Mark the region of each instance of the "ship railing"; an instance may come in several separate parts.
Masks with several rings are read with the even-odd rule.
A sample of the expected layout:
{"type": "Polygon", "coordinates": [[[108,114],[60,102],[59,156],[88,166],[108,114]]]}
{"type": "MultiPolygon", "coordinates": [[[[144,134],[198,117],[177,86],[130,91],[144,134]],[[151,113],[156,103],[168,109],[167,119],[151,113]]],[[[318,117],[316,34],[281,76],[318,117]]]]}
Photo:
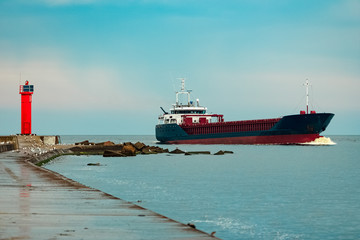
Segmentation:
{"type": "Polygon", "coordinates": [[[201,124],[205,124],[209,123],[207,119],[207,118],[211,117],[212,118],[216,118],[216,122],[214,123],[220,122],[224,122],[223,115],[219,114],[183,114],[185,115],[181,115],[182,121],[183,124],[186,125],[201,124]],[[197,123],[193,122],[192,119],[194,117],[198,117],[200,121],[197,123]],[[202,120],[203,118],[203,122],[202,120]]]}
{"type": "Polygon", "coordinates": [[[272,119],[250,120],[238,121],[220,122],[210,123],[188,124],[182,124],[181,126],[186,133],[191,134],[211,134],[215,133],[236,132],[261,131],[270,130],[281,118],[276,118],[272,119]]]}

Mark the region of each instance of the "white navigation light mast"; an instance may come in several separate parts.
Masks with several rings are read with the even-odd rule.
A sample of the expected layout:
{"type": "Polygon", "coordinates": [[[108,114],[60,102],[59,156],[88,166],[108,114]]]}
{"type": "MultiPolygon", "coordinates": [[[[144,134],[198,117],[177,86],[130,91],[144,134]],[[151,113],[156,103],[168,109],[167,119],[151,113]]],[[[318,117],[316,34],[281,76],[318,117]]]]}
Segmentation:
{"type": "Polygon", "coordinates": [[[176,92],[176,104],[178,107],[179,103],[179,99],[178,94],[187,94],[188,102],[188,106],[190,103],[190,94],[191,90],[189,90],[185,91],[185,78],[177,78],[181,80],[181,90],[180,92],[176,92]]]}
{"type": "Polygon", "coordinates": [[[306,113],[308,114],[309,97],[309,88],[310,84],[307,78],[306,81],[303,85],[306,86],[306,113]]]}

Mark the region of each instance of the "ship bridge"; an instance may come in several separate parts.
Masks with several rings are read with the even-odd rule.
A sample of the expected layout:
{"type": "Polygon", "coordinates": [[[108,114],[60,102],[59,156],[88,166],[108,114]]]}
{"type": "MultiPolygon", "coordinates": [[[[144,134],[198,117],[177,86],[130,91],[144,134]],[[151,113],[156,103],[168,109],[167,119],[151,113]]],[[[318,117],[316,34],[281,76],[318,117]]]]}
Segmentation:
{"type": "Polygon", "coordinates": [[[223,121],[223,115],[207,114],[207,107],[200,106],[199,99],[196,99],[196,103],[190,100],[191,90],[185,90],[185,79],[181,77],[181,90],[176,93],[176,103],[171,106],[170,113],[165,111],[161,108],[165,114],[160,115],[158,119],[159,119],[159,124],[174,124],[183,125],[200,124],[223,121]],[[182,95],[185,95],[187,102],[183,103],[179,100],[182,95]]]}
{"type": "Polygon", "coordinates": [[[171,114],[206,114],[206,110],[208,110],[204,107],[176,107],[170,110],[171,114]]]}

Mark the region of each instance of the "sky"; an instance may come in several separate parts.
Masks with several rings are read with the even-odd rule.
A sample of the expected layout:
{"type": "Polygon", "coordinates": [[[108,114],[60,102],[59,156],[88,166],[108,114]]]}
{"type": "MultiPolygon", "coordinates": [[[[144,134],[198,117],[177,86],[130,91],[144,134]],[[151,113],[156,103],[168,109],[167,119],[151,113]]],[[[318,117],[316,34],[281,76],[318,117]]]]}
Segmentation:
{"type": "Polygon", "coordinates": [[[32,131],[39,135],[111,134],[118,135],[154,134],[161,107],[168,110],[175,101],[175,91],[180,90],[180,82],[177,78],[186,77],[186,89],[192,89],[193,99],[200,99],[200,104],[207,107],[209,113],[223,114],[226,121],[272,118],[298,113],[305,108],[305,80],[310,80],[310,108],[320,112],[336,113],[324,135],[360,134],[360,0],[354,0],[195,0],[31,0],[0,0],[0,136],[20,133],[20,104],[19,85],[28,80],[35,88],[32,106],[32,131]]]}

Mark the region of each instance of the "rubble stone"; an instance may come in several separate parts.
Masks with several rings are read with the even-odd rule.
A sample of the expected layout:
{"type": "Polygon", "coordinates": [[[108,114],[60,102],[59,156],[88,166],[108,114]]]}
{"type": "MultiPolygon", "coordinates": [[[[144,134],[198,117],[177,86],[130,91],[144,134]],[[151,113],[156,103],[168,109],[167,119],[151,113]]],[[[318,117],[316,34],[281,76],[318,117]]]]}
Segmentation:
{"type": "Polygon", "coordinates": [[[135,148],[139,151],[140,151],[145,147],[147,146],[143,143],[141,142],[136,142],[134,145],[135,148]]]}
{"type": "Polygon", "coordinates": [[[110,141],[108,141],[104,142],[97,143],[94,145],[107,146],[111,146],[115,145],[115,143],[110,141]]]}
{"type": "Polygon", "coordinates": [[[213,155],[224,155],[224,151],[221,150],[216,153],[213,155]]]}
{"type": "Polygon", "coordinates": [[[75,145],[90,145],[90,142],[87,140],[84,141],[75,143],[75,145]]]}
{"type": "Polygon", "coordinates": [[[175,154],[184,154],[185,152],[177,148],[176,149],[168,153],[175,154]]]}
{"type": "Polygon", "coordinates": [[[130,145],[125,145],[122,149],[121,151],[124,155],[129,156],[135,156],[136,154],[136,149],[132,144],[130,145]]]}
{"type": "Polygon", "coordinates": [[[106,150],[105,150],[103,154],[103,157],[125,157],[127,156],[120,151],[106,150]]]}

